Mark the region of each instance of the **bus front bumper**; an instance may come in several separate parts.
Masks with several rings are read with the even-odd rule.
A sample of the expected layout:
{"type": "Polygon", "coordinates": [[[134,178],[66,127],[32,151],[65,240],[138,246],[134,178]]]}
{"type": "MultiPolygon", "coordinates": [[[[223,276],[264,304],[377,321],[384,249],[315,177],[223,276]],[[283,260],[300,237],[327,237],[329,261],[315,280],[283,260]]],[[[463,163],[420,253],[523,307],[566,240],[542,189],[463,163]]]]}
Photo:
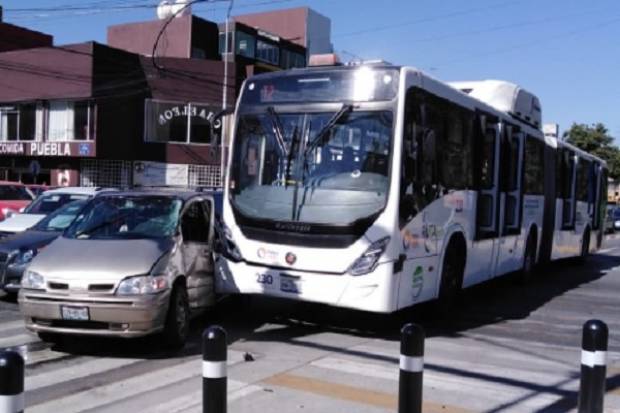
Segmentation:
{"type": "Polygon", "coordinates": [[[389,313],[395,311],[395,293],[394,278],[392,274],[393,263],[380,263],[372,273],[359,276],[352,276],[348,274],[328,274],[324,273],[277,269],[240,262],[232,262],[220,256],[216,261],[216,289],[218,293],[229,294],[258,294],[304,301],[316,302],[330,305],[380,313],[389,313]]]}

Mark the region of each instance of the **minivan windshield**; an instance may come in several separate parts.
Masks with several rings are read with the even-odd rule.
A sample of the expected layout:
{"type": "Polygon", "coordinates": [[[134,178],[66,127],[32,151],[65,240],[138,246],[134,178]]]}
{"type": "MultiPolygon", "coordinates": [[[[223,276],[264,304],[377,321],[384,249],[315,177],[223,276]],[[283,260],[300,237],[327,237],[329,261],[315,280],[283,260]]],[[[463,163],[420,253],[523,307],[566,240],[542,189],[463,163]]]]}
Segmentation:
{"type": "Polygon", "coordinates": [[[48,215],[36,224],[32,229],[39,231],[48,231],[52,232],[59,231],[64,231],[74,220],[87,202],[87,200],[77,200],[64,205],[48,215]]]}
{"type": "Polygon", "coordinates": [[[182,201],[172,196],[144,195],[115,195],[95,198],[86,206],[75,221],[67,230],[65,234],[66,238],[87,239],[141,239],[166,238],[174,235],[177,225],[180,211],[182,207],[182,201]]]}

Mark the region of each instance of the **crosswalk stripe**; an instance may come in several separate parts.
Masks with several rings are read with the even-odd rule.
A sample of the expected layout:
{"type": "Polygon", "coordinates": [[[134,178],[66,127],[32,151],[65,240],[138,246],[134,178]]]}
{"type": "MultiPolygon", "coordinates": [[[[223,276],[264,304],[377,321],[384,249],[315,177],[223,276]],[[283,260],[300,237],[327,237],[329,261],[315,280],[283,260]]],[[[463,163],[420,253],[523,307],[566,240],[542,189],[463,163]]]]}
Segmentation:
{"type": "MultiPolygon", "coordinates": [[[[182,396],[173,399],[168,402],[159,404],[150,409],[148,413],[198,413],[202,411],[202,390],[196,390],[182,396]]],[[[229,404],[234,401],[240,399],[263,389],[262,387],[231,379],[228,379],[228,389],[227,400],[229,404]]]]}
{"type": "MultiPolygon", "coordinates": [[[[471,377],[461,377],[446,373],[440,373],[426,370],[424,374],[424,383],[425,387],[456,393],[463,393],[464,389],[477,388],[482,398],[494,398],[488,395],[501,395],[502,399],[513,397],[518,398],[527,394],[523,389],[517,388],[505,383],[490,382],[483,379],[471,377]]],[[[311,366],[341,372],[358,376],[362,376],[394,381],[398,381],[399,370],[397,365],[391,366],[372,363],[367,363],[331,357],[312,361],[311,366]]],[[[520,403],[520,407],[537,408],[555,401],[559,396],[554,394],[550,395],[541,390],[540,394],[520,403]]],[[[577,383],[577,379],[570,378],[565,380],[560,387],[570,386],[575,387],[577,383]]],[[[507,372],[503,370],[503,374],[514,379],[518,380],[513,371],[507,372]]],[[[531,377],[526,381],[538,384],[543,384],[535,377],[531,377]]],[[[557,385],[557,379],[549,385],[557,385]]],[[[466,371],[477,371],[472,368],[466,371]]]]}
{"type": "Polygon", "coordinates": [[[38,337],[27,333],[22,333],[24,334],[19,334],[4,338],[0,338],[0,349],[5,348],[14,347],[34,342],[39,341],[38,337]]]}
{"type": "Polygon", "coordinates": [[[19,319],[19,320],[0,322],[0,332],[2,332],[15,329],[22,327],[22,328],[26,326],[23,319],[19,319]]]}
{"type": "Polygon", "coordinates": [[[75,413],[91,409],[108,404],[152,390],[154,386],[161,387],[194,377],[200,377],[201,371],[200,359],[196,358],[166,369],[161,369],[109,384],[97,387],[64,397],[30,407],[26,409],[31,413],[43,413],[53,411],[57,411],[65,413],[75,413]]]}
{"type": "MultiPolygon", "coordinates": [[[[44,402],[28,408],[29,412],[61,411],[67,413],[97,409],[105,411],[116,403],[121,403],[158,388],[163,389],[168,386],[190,379],[198,379],[201,375],[201,357],[197,356],[190,359],[179,360],[179,363],[140,374],[121,380],[50,400],[44,402]]],[[[146,362],[141,359],[126,359],[98,358],[72,366],[51,371],[26,379],[26,390],[29,391],[48,386],[61,384],[67,381],[91,376],[127,366],[137,362],[146,362]]],[[[241,362],[243,353],[235,350],[228,350],[228,364],[231,365],[241,362]]]]}
{"type": "Polygon", "coordinates": [[[26,391],[30,391],[71,380],[82,378],[106,371],[132,364],[142,360],[133,358],[124,359],[104,358],[99,358],[82,362],[78,364],[49,371],[49,372],[32,375],[27,374],[25,380],[25,385],[26,391]]]}

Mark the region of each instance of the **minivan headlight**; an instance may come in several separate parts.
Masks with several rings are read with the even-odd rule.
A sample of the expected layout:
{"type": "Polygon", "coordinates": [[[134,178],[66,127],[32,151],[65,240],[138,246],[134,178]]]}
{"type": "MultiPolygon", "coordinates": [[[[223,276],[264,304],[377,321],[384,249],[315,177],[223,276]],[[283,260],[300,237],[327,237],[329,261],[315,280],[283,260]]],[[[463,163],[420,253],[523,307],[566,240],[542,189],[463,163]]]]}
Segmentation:
{"type": "Polygon", "coordinates": [[[379,259],[385,251],[390,241],[390,237],[388,236],[372,243],[368,248],[348,269],[348,273],[355,276],[363,275],[372,272],[376,267],[379,259]]]}
{"type": "Polygon", "coordinates": [[[23,250],[18,252],[14,261],[13,264],[20,266],[25,265],[30,263],[34,257],[36,255],[37,251],[33,249],[29,249],[27,250],[23,250]]]}
{"type": "Polygon", "coordinates": [[[116,292],[117,295],[133,295],[156,294],[169,288],[168,279],[167,275],[153,276],[138,276],[125,278],[119,285],[116,292]]]}
{"type": "Polygon", "coordinates": [[[21,284],[22,288],[31,289],[45,289],[45,280],[42,275],[34,271],[26,270],[22,278],[21,284]]]}

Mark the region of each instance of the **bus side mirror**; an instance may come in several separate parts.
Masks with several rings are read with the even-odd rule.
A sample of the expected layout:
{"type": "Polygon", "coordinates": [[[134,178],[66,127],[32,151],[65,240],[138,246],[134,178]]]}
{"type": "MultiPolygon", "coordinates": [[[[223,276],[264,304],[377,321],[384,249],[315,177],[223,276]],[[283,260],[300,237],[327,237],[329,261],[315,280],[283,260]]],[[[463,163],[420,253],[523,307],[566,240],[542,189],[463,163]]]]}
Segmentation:
{"type": "Polygon", "coordinates": [[[234,113],[234,109],[228,108],[220,111],[209,118],[210,133],[211,139],[210,143],[212,148],[216,148],[218,146],[218,142],[223,142],[223,138],[222,134],[223,130],[223,118],[234,113]]]}

